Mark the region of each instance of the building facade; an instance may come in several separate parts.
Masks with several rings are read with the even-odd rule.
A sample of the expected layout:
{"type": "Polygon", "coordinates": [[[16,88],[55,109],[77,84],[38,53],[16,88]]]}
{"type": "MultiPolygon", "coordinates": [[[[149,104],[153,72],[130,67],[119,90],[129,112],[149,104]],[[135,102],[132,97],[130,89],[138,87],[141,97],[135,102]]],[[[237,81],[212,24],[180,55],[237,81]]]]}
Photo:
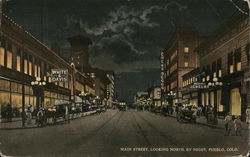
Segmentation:
{"type": "Polygon", "coordinates": [[[219,113],[225,114],[229,111],[232,115],[241,116],[244,118],[246,109],[249,105],[249,81],[248,77],[249,71],[249,20],[248,16],[241,13],[240,12],[236,12],[215,31],[208,39],[198,46],[197,51],[200,57],[200,69],[204,74],[202,78],[202,82],[205,83],[207,88],[203,90],[200,97],[202,105],[210,105],[219,113]]]}
{"type": "Polygon", "coordinates": [[[0,43],[0,114],[1,118],[4,118],[6,109],[11,106],[13,117],[17,117],[21,116],[21,112],[23,112],[27,106],[32,106],[34,110],[52,105],[62,101],[70,101],[70,96],[75,94],[75,91],[82,88],[86,84],[93,88],[93,81],[77,70],[61,57],[46,46],[17,24],[12,20],[6,16],[1,14],[0,43]],[[53,82],[51,76],[51,69],[63,69],[68,70],[68,79],[63,82],[53,82]],[[37,80],[47,83],[35,85],[31,82],[37,80]]]}
{"type": "Polygon", "coordinates": [[[196,29],[187,27],[187,28],[183,27],[185,28],[176,28],[176,30],[163,52],[164,52],[164,63],[165,80],[164,82],[165,86],[165,90],[164,88],[165,93],[174,93],[174,103],[181,102],[182,100],[182,76],[193,69],[198,67],[199,65],[199,59],[197,54],[194,50],[198,45],[201,41],[201,37],[196,29]]]}

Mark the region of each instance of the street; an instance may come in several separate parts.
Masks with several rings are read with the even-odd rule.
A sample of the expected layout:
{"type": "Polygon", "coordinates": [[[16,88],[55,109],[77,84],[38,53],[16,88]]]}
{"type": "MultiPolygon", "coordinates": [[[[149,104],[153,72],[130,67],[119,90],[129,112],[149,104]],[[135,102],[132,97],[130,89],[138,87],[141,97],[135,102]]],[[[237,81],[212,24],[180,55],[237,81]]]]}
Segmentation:
{"type": "Polygon", "coordinates": [[[175,118],[162,116],[152,113],[133,110],[122,111],[114,110],[108,110],[106,112],[73,120],[69,124],[65,123],[39,128],[0,130],[0,149],[3,154],[11,156],[39,156],[43,157],[56,156],[75,157],[79,156],[86,157],[116,157],[120,156],[125,157],[139,157],[150,156],[154,157],[175,156],[199,157],[204,156],[232,156],[246,153],[248,149],[248,134],[247,130],[243,130],[243,136],[224,136],[224,130],[209,127],[197,124],[185,123],[178,123],[175,118]]]}

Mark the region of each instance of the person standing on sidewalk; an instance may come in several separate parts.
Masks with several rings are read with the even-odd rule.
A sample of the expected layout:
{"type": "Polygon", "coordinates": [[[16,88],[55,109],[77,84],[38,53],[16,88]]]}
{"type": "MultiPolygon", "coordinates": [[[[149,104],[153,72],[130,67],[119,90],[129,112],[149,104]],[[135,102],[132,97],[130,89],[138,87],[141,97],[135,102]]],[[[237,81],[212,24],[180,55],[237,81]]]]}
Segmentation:
{"type": "Polygon", "coordinates": [[[230,111],[227,116],[226,115],[224,122],[225,120],[225,134],[227,137],[230,133],[232,126],[232,117],[230,113],[230,111]]]}
{"type": "Polygon", "coordinates": [[[69,115],[70,117],[69,112],[69,108],[67,104],[65,107],[65,119],[69,124],[70,122],[70,118],[69,115]]]}
{"type": "Polygon", "coordinates": [[[235,129],[235,134],[236,136],[240,135],[241,137],[241,131],[242,127],[240,117],[238,117],[240,116],[236,117],[234,121],[235,129]]]}
{"type": "Polygon", "coordinates": [[[250,120],[250,108],[247,108],[246,111],[246,123],[249,124],[250,120]]]}
{"type": "Polygon", "coordinates": [[[32,107],[28,106],[26,114],[27,119],[27,123],[28,125],[31,124],[32,117],[32,113],[31,108],[32,107]]]}

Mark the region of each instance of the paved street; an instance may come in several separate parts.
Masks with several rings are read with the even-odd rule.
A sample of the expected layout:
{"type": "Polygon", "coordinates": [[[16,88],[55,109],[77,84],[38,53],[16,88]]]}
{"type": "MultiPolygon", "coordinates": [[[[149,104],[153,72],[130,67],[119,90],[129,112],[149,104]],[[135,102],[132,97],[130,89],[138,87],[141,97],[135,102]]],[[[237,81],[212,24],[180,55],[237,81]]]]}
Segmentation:
{"type": "Polygon", "coordinates": [[[204,156],[229,156],[238,155],[244,153],[248,150],[248,134],[247,130],[243,130],[243,136],[224,136],[223,129],[212,128],[198,124],[182,123],[178,123],[174,117],[165,117],[147,112],[137,112],[134,110],[129,110],[124,112],[120,112],[116,110],[108,110],[107,112],[72,120],[70,124],[65,123],[52,126],[48,126],[43,128],[39,128],[0,130],[0,149],[3,154],[13,156],[66,156],[75,157],[79,156],[88,157],[116,157],[120,156],[125,157],[150,156],[158,157],[162,156],[191,157],[195,156],[199,157],[204,156]],[[189,151],[183,148],[194,148],[189,151]],[[223,150],[221,148],[224,148],[225,152],[215,152],[223,150]],[[211,148],[219,148],[221,150],[211,148]]]}

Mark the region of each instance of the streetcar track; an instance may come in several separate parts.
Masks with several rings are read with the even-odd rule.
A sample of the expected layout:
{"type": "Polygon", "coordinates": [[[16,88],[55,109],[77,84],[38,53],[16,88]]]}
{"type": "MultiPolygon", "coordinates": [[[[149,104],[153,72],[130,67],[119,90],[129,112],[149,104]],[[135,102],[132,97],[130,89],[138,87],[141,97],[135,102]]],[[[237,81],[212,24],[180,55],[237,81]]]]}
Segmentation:
{"type": "Polygon", "coordinates": [[[66,153],[63,155],[67,156],[73,152],[73,151],[77,150],[77,147],[79,147],[81,142],[84,141],[85,143],[89,143],[87,142],[92,138],[99,132],[109,123],[110,123],[119,112],[117,112],[108,119],[101,125],[92,131],[88,134],[81,137],[80,138],[68,143],[63,150],[59,151],[60,153],[62,152],[66,153]]]}
{"type": "MultiPolygon", "coordinates": [[[[121,115],[120,113],[120,115],[114,126],[114,127],[110,133],[109,133],[107,137],[111,137],[109,136],[112,135],[117,129],[118,123],[120,122],[121,118],[124,114],[123,112],[121,115]]],[[[107,146],[112,143],[110,139],[110,141],[108,140],[102,149],[99,153],[99,156],[104,154],[105,150],[107,150],[107,146]]],[[[110,154],[109,155],[110,157],[110,154]]]]}
{"type": "MultiPolygon", "coordinates": [[[[142,128],[138,122],[135,117],[134,112],[132,112],[133,117],[137,127],[138,128],[140,133],[143,137],[146,142],[147,146],[148,147],[152,147],[152,145],[148,139],[142,128]]],[[[157,153],[158,152],[153,152],[150,151],[146,153],[150,153],[150,157],[151,155],[154,156],[158,156],[156,155],[157,153]]]]}
{"type": "MultiPolygon", "coordinates": [[[[174,142],[173,138],[169,135],[167,135],[163,133],[154,126],[147,120],[139,114],[137,115],[149,126],[161,136],[168,141],[177,148],[179,147],[177,143],[175,142],[174,142]]],[[[189,153],[187,152],[183,152],[184,155],[188,157],[191,157],[189,153]]]]}

